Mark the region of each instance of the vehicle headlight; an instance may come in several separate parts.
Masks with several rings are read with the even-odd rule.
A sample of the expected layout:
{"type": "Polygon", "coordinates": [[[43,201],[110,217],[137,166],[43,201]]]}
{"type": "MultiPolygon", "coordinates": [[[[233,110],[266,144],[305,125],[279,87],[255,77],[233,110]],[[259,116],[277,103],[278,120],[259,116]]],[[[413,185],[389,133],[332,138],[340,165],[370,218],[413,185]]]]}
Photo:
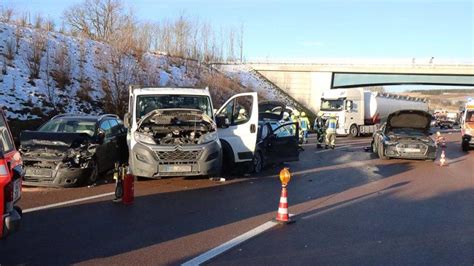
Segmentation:
{"type": "Polygon", "coordinates": [[[473,133],[470,129],[465,129],[464,131],[464,135],[468,135],[472,136],[472,132],[473,133]]]}
{"type": "Polygon", "coordinates": [[[203,144],[211,142],[217,140],[218,135],[217,132],[211,132],[209,133],[204,135],[200,137],[198,144],[203,144]]]}
{"type": "Polygon", "coordinates": [[[135,140],[138,142],[143,142],[143,143],[156,145],[156,143],[152,136],[144,134],[137,132],[135,132],[134,137],[135,135],[135,140]]]}

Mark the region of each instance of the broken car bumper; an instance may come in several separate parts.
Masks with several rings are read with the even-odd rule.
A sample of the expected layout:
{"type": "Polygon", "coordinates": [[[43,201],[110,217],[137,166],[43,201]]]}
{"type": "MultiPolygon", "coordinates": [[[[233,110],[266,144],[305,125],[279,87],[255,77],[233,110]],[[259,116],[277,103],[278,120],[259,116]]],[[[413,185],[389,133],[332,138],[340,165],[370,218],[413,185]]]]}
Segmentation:
{"type": "Polygon", "coordinates": [[[24,180],[23,185],[30,186],[36,186],[59,187],[71,187],[76,186],[86,180],[92,173],[93,168],[87,168],[59,167],[59,169],[36,168],[34,167],[26,167],[26,172],[24,180]]]}
{"type": "Polygon", "coordinates": [[[130,154],[129,162],[132,167],[134,175],[143,177],[154,178],[158,178],[168,176],[188,176],[211,175],[216,175],[220,173],[222,161],[222,154],[220,141],[213,141],[209,143],[198,145],[174,146],[152,145],[148,146],[141,143],[137,143],[133,146],[133,150],[130,154]]]}

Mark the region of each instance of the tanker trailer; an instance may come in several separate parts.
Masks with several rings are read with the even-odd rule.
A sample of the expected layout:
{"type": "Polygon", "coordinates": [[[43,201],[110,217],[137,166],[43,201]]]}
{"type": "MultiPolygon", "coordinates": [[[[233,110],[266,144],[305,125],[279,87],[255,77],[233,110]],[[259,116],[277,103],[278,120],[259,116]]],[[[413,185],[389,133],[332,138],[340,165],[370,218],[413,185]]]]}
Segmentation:
{"type": "Polygon", "coordinates": [[[428,105],[425,99],[403,96],[394,94],[366,91],[362,88],[356,88],[352,89],[336,89],[325,91],[322,94],[320,111],[322,111],[325,118],[335,113],[338,120],[338,127],[336,131],[337,135],[350,135],[354,137],[362,134],[373,133],[381,122],[384,122],[390,113],[401,110],[419,110],[428,111],[428,105]]]}

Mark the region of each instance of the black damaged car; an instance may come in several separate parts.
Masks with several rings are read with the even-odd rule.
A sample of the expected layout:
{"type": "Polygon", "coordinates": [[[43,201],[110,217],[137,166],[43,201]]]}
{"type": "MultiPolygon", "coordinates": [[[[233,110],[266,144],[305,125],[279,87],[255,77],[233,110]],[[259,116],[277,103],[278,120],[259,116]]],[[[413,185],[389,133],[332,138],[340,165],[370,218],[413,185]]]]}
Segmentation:
{"type": "Polygon", "coordinates": [[[396,158],[415,159],[435,160],[436,156],[436,150],[437,146],[430,136],[430,132],[431,114],[420,110],[400,110],[389,115],[386,122],[373,134],[373,139],[371,144],[373,152],[377,154],[382,159],[396,158]]]}
{"type": "Polygon", "coordinates": [[[128,150],[126,142],[126,131],[121,120],[115,115],[88,116],[78,115],[58,115],[43,125],[36,131],[22,131],[20,138],[20,151],[22,155],[25,169],[24,185],[36,186],[69,187],[96,182],[99,175],[113,168],[115,162],[126,162],[128,158],[128,150]]]}

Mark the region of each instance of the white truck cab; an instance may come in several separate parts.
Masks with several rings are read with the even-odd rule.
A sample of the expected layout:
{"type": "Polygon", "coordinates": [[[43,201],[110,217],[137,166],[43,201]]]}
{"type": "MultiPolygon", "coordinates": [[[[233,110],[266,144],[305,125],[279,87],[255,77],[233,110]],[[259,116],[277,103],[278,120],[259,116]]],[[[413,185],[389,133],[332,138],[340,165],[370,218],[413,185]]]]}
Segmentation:
{"type": "Polygon", "coordinates": [[[208,88],[168,88],[131,86],[129,90],[129,101],[128,112],[123,119],[128,130],[127,140],[129,149],[129,163],[132,173],[137,176],[152,178],[159,178],[165,176],[217,175],[221,173],[223,157],[230,163],[252,162],[256,144],[258,117],[258,99],[256,93],[248,93],[238,94],[230,98],[215,114],[208,88]]]}

